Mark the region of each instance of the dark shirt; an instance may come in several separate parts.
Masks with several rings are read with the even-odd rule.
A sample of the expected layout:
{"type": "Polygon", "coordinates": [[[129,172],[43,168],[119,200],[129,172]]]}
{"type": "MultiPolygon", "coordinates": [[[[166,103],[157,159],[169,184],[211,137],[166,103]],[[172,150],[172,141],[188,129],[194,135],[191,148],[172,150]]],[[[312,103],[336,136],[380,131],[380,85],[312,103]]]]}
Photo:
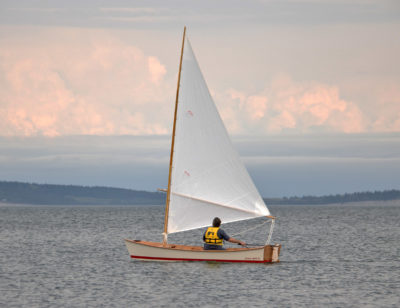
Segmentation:
{"type": "MultiPolygon", "coordinates": [[[[216,245],[212,244],[204,243],[204,249],[207,250],[219,250],[224,249],[223,246],[224,245],[216,245]]],[[[224,240],[228,241],[230,238],[230,237],[225,231],[220,228],[217,233],[218,237],[223,239],[224,240]]],[[[206,230],[203,235],[203,240],[205,243],[205,235],[207,230],[206,230]]]]}

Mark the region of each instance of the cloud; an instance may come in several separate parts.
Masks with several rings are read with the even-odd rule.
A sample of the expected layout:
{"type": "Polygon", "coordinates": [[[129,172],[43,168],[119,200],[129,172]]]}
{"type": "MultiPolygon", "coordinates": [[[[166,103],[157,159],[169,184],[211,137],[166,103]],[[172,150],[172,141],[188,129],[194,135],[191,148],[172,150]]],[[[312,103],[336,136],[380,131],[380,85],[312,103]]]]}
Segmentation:
{"type": "Polygon", "coordinates": [[[155,57],[150,56],[149,58],[148,56],[148,62],[149,70],[152,82],[158,85],[160,80],[163,78],[166,73],[166,71],[165,66],[161,64],[157,58],[155,57]]]}
{"type": "Polygon", "coordinates": [[[153,14],[157,12],[158,11],[156,8],[152,7],[104,7],[99,9],[99,10],[105,12],[126,12],[138,14],[153,14]]]}
{"type": "MultiPolygon", "coordinates": [[[[124,39],[124,35],[115,35],[107,30],[68,29],[60,28],[50,29],[41,28],[29,37],[21,31],[0,41],[0,136],[26,136],[39,135],[50,136],[87,134],[92,135],[139,135],[166,134],[170,133],[176,82],[176,62],[167,64],[162,62],[157,49],[153,54],[146,53],[136,44],[124,39]]],[[[264,87],[258,85],[253,88],[244,90],[233,87],[219,86],[213,88],[212,94],[228,129],[231,134],[253,134],[260,135],[286,132],[295,133],[338,132],[350,133],[373,132],[400,132],[400,89],[397,83],[383,81],[365,85],[349,80],[347,87],[319,81],[294,80],[289,73],[274,76],[264,87]]]]}
{"type": "MultiPolygon", "coordinates": [[[[240,155],[263,196],[288,196],[310,194],[341,193],[368,190],[399,188],[400,160],[400,134],[332,134],[328,137],[324,134],[303,135],[247,136],[233,138],[234,147],[239,151],[240,155]]],[[[159,187],[163,188],[167,186],[170,146],[170,136],[63,136],[50,138],[38,136],[34,137],[0,137],[0,167],[2,171],[0,180],[12,180],[45,183],[112,186],[154,191],[159,187]]]]}
{"type": "Polygon", "coordinates": [[[377,98],[376,110],[379,110],[377,117],[373,120],[372,127],[372,131],[380,131],[385,132],[400,131],[400,87],[393,83],[389,83],[384,86],[380,88],[377,98]]]}
{"type": "Polygon", "coordinates": [[[245,133],[249,131],[260,134],[269,133],[275,133],[284,131],[309,132],[321,130],[326,131],[352,133],[358,133],[366,130],[362,113],[354,103],[341,99],[339,89],[334,86],[313,82],[296,82],[287,76],[279,76],[267,87],[258,93],[250,95],[233,89],[228,90],[216,99],[222,102],[221,112],[227,123],[229,128],[236,133],[245,133]],[[232,114],[229,110],[236,110],[236,114],[232,114]]]}
{"type": "Polygon", "coordinates": [[[17,40],[2,43],[0,50],[0,114],[1,120],[0,135],[40,135],[53,136],[71,134],[165,134],[170,124],[162,111],[155,115],[154,110],[163,110],[164,106],[169,110],[165,103],[173,100],[173,89],[165,79],[166,69],[155,56],[147,55],[140,49],[114,38],[106,33],[99,31],[57,30],[56,32],[46,31],[42,33],[46,38],[36,43],[24,44],[17,40]]]}

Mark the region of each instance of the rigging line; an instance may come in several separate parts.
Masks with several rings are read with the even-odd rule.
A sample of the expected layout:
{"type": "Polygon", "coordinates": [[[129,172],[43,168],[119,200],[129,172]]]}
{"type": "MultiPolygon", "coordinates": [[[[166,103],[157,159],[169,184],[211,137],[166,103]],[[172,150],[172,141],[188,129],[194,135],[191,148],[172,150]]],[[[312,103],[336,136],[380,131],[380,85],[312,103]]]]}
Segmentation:
{"type": "Polygon", "coordinates": [[[272,237],[272,233],[274,228],[275,220],[276,219],[272,219],[271,223],[270,230],[267,241],[265,245],[269,245],[270,241],[272,237]]]}
{"type": "Polygon", "coordinates": [[[265,224],[271,222],[268,220],[264,221],[263,223],[259,224],[254,227],[246,229],[243,231],[232,235],[232,237],[236,237],[234,236],[240,235],[246,232],[253,230],[262,226],[265,225],[265,224]]]}

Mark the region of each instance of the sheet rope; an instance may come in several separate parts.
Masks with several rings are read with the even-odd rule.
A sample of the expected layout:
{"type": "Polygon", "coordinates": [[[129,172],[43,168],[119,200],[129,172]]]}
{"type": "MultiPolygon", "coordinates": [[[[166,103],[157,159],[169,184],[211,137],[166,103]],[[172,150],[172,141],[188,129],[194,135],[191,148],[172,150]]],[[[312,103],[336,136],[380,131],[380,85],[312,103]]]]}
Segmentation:
{"type": "Polygon", "coordinates": [[[267,220],[262,223],[250,228],[244,230],[238,233],[233,234],[232,237],[234,237],[238,235],[240,235],[247,232],[258,228],[268,223],[271,223],[269,222],[271,221],[267,220]]]}

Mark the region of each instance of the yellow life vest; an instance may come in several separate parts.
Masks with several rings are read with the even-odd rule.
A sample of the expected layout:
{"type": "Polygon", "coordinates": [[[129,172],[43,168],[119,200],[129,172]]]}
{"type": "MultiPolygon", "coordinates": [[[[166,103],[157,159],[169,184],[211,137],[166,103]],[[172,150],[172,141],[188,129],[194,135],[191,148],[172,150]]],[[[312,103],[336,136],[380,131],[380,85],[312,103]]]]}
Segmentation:
{"type": "Polygon", "coordinates": [[[205,241],[207,244],[218,245],[223,245],[223,239],[218,237],[218,233],[219,227],[209,227],[206,232],[205,235],[205,241]]]}

